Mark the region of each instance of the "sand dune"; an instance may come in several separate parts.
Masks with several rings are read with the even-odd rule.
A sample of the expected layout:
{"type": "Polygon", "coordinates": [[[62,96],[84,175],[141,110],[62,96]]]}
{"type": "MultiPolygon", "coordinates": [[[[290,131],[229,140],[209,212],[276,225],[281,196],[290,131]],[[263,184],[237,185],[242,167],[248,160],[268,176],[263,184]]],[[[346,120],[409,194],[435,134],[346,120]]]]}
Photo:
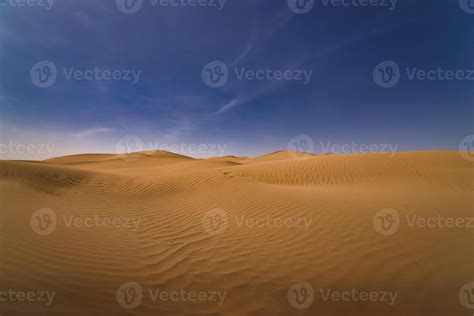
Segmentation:
{"type": "Polygon", "coordinates": [[[473,199],[474,183],[472,163],[465,160],[456,152],[423,152],[357,155],[313,155],[282,151],[254,158],[228,156],[205,159],[195,159],[171,153],[154,151],[125,155],[81,155],[55,158],[42,162],[0,161],[0,251],[0,293],[11,290],[56,293],[50,307],[44,302],[0,302],[0,315],[337,315],[468,315],[473,313],[461,303],[462,286],[474,280],[474,227],[468,227],[468,218],[474,217],[473,199]],[[401,219],[387,229],[377,221],[388,213],[401,219]],[[441,226],[439,218],[463,220],[465,226],[451,227],[441,226]],[[425,227],[420,223],[409,226],[416,219],[438,219],[433,227],[425,227]],[[337,294],[347,291],[356,296],[346,301],[337,300],[337,294]],[[360,292],[379,295],[377,300],[363,301],[360,292]],[[304,296],[305,284],[311,286],[315,297],[304,296]],[[326,293],[335,293],[332,299],[327,299],[326,293]]]}

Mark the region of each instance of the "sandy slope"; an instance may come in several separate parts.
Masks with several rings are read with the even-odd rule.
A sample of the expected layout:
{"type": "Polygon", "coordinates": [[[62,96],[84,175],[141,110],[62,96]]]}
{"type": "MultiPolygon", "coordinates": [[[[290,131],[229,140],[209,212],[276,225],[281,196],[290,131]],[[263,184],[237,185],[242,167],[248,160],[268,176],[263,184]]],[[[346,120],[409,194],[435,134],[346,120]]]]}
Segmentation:
{"type": "Polygon", "coordinates": [[[106,155],[81,155],[57,158],[42,162],[0,161],[0,301],[2,291],[55,291],[54,303],[47,308],[43,302],[0,302],[0,315],[314,315],[469,315],[473,312],[461,305],[458,293],[462,286],[474,280],[474,227],[410,227],[406,218],[421,217],[465,218],[474,217],[473,198],[474,183],[472,163],[463,160],[457,152],[427,152],[390,154],[305,156],[295,160],[294,153],[278,152],[256,158],[225,157],[200,160],[163,152],[147,152],[128,156],[106,155]],[[363,302],[352,299],[346,302],[323,300],[321,289],[336,291],[352,290],[381,293],[387,290],[398,296],[391,306],[386,301],[363,302]],[[143,292],[141,304],[129,311],[118,304],[116,297],[120,285],[137,281],[143,292]],[[377,233],[376,213],[387,208],[396,209],[401,219],[398,231],[390,235],[377,233]],[[295,295],[289,288],[300,282],[308,282],[314,290],[314,301],[305,309],[295,309],[295,295]],[[205,301],[152,299],[150,290],[206,293],[205,301]],[[56,228],[48,235],[38,235],[36,211],[46,208],[53,210],[57,220],[56,228]],[[72,224],[71,219],[93,219],[97,216],[109,220],[128,219],[115,227],[84,226],[72,224]],[[277,220],[286,221],[287,226],[275,227],[277,220]],[[254,227],[251,221],[259,220],[262,225],[254,227]],[[226,293],[221,305],[217,296],[226,293]]]}

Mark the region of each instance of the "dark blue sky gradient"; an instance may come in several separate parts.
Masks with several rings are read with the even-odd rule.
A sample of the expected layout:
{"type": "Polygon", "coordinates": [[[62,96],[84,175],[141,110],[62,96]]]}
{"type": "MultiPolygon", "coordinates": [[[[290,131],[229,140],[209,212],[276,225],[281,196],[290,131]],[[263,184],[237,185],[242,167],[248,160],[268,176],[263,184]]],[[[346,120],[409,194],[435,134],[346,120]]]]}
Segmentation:
{"type": "Polygon", "coordinates": [[[317,143],[321,141],[343,144],[349,142],[398,144],[398,150],[457,149],[460,139],[473,132],[474,81],[409,81],[403,73],[399,85],[386,89],[378,86],[371,75],[376,64],[386,60],[394,60],[403,68],[466,70],[474,69],[474,15],[462,11],[457,0],[399,0],[395,9],[371,7],[325,7],[317,0],[314,9],[307,14],[295,15],[284,0],[228,0],[222,10],[206,7],[153,7],[146,5],[136,14],[121,14],[113,0],[56,0],[51,10],[32,7],[0,7],[0,133],[2,142],[55,142],[57,155],[84,152],[114,152],[116,141],[125,135],[137,135],[145,142],[203,144],[228,144],[226,154],[255,155],[286,148],[289,140],[299,134],[311,135],[317,143]],[[213,60],[220,60],[233,67],[313,70],[311,81],[306,86],[300,82],[238,81],[233,75],[223,88],[209,88],[201,79],[202,67],[213,60]],[[50,88],[38,88],[30,80],[30,68],[42,59],[52,61],[58,67],[142,70],[138,84],[116,81],[66,81],[62,75],[50,88]]]}

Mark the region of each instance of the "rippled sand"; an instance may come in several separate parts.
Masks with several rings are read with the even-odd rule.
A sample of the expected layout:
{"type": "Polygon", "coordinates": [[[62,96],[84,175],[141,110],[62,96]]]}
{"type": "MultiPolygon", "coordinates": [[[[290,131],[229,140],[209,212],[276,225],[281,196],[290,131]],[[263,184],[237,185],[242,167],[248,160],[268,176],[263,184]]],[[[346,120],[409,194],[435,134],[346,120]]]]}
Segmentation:
{"type": "Polygon", "coordinates": [[[0,312],[2,316],[18,315],[471,315],[474,311],[464,306],[474,302],[474,256],[474,233],[473,176],[473,165],[455,152],[430,152],[354,155],[303,155],[293,152],[278,152],[255,158],[227,157],[200,160],[164,152],[146,152],[130,155],[82,155],[57,158],[42,162],[0,161],[0,312]]]}

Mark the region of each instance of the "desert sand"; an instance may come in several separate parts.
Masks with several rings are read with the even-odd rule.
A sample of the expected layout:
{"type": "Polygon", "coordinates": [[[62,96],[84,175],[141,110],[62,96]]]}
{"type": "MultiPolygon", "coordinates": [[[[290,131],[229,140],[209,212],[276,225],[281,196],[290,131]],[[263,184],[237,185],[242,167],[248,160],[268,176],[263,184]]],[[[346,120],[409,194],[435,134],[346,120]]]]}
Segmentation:
{"type": "Polygon", "coordinates": [[[232,156],[200,159],[157,151],[122,155],[80,155],[56,158],[40,162],[28,161],[0,161],[0,301],[0,315],[438,315],[471,315],[473,311],[462,305],[463,286],[474,280],[474,224],[473,193],[474,187],[472,162],[466,161],[456,151],[350,155],[304,155],[283,151],[254,158],[232,156]],[[377,226],[387,212],[401,217],[397,226],[377,226]],[[33,293],[29,301],[15,294],[5,301],[7,291],[33,293]],[[413,226],[409,219],[438,219],[431,226],[418,222],[413,226]],[[55,295],[51,300],[39,301],[40,291],[55,295]],[[337,299],[337,292],[351,294],[348,300],[337,299]],[[313,295],[301,290],[302,283],[312,287],[313,295]],[[450,228],[448,218],[458,221],[458,225],[450,228]],[[361,293],[372,294],[373,300],[366,300],[361,293]],[[330,300],[324,293],[336,293],[330,300]]]}

